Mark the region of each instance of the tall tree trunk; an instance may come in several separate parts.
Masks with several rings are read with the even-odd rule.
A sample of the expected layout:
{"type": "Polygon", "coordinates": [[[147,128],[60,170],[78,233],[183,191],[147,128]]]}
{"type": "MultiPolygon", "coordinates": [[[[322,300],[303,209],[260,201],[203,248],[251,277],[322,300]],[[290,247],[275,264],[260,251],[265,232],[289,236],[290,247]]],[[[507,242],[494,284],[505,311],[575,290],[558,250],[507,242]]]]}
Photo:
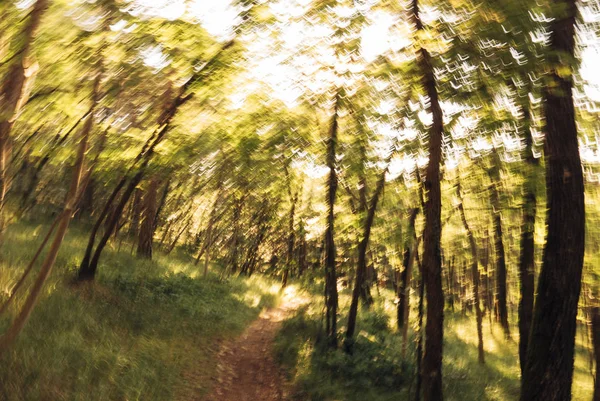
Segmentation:
{"type": "Polygon", "coordinates": [[[143,201],[142,216],[141,227],[138,239],[137,256],[148,259],[152,259],[152,249],[155,226],[155,222],[157,206],[158,179],[152,178],[149,183],[143,201]]]}
{"type": "Polygon", "coordinates": [[[594,306],[590,308],[591,320],[591,332],[592,336],[593,350],[595,362],[595,373],[594,388],[593,401],[600,401],[600,306],[594,306]]]}
{"type": "Polygon", "coordinates": [[[94,280],[101,254],[112,232],[116,226],[123,210],[133,191],[142,178],[149,163],[155,153],[155,149],[162,141],[170,129],[171,122],[180,107],[193,97],[193,93],[187,94],[189,87],[200,79],[202,73],[217,60],[219,55],[233,45],[233,41],[229,41],[208,61],[195,72],[180,88],[177,96],[172,101],[168,101],[157,121],[158,126],[146,142],[134,160],[127,173],[120,180],[107,201],[103,210],[92,229],[84,257],[78,271],[78,281],[94,280]],[[118,194],[127,182],[129,174],[137,168],[137,172],[130,180],[115,211],[109,217],[109,212],[118,194]],[[110,223],[94,252],[95,237],[105,219],[109,219],[110,223]]]}
{"type": "Polygon", "coordinates": [[[385,185],[385,179],[389,166],[389,159],[385,168],[380,177],[376,188],[371,200],[365,217],[363,223],[363,229],[362,238],[358,247],[358,262],[356,272],[355,282],[352,294],[351,302],[348,319],[345,343],[346,351],[351,352],[353,343],[356,325],[356,321],[361,288],[368,285],[366,281],[367,263],[367,249],[378,203],[385,185]]]}
{"type": "Polygon", "coordinates": [[[95,185],[95,180],[91,177],[85,188],[79,207],[77,215],[80,218],[84,216],[88,217],[92,215],[93,211],[95,192],[94,193],[95,185]]]}
{"type": "Polygon", "coordinates": [[[48,5],[48,0],[36,0],[21,34],[22,38],[19,42],[22,46],[16,50],[16,55],[1,88],[0,99],[0,230],[4,230],[4,208],[7,194],[10,184],[8,170],[10,162],[11,144],[10,133],[22,107],[27,101],[38,67],[32,54],[32,46],[43,15],[48,5]]]}
{"type": "Polygon", "coordinates": [[[287,165],[284,165],[284,167],[287,183],[288,194],[291,204],[288,222],[288,232],[287,247],[286,264],[284,268],[282,282],[282,288],[286,287],[288,282],[289,272],[293,263],[294,259],[295,233],[295,215],[299,192],[293,193],[291,183],[291,179],[287,165]]]}
{"type": "Polygon", "coordinates": [[[549,77],[551,83],[545,88],[544,107],[546,139],[545,146],[547,201],[547,237],[539,279],[526,360],[526,366],[522,382],[521,401],[567,401],[571,399],[571,389],[573,373],[577,307],[581,288],[585,237],[585,212],[583,174],[580,160],[574,103],[572,95],[572,74],[563,74],[564,64],[574,59],[575,41],[575,28],[577,8],[575,0],[557,1],[561,15],[552,21],[549,62],[553,70],[549,77]]]}
{"type": "Polygon", "coordinates": [[[414,257],[415,253],[413,249],[417,241],[415,226],[416,219],[420,208],[412,208],[409,219],[408,229],[404,246],[403,263],[404,269],[401,274],[397,292],[398,296],[397,315],[397,327],[401,331],[408,322],[408,315],[410,308],[410,301],[409,297],[410,293],[410,286],[414,257]]]}
{"type": "Polygon", "coordinates": [[[240,234],[241,229],[240,226],[240,221],[245,201],[245,197],[243,194],[236,202],[234,208],[233,221],[232,246],[231,255],[230,260],[231,258],[230,266],[231,264],[231,273],[234,274],[238,271],[239,267],[239,258],[240,234]]]}
{"type": "Polygon", "coordinates": [[[492,208],[492,214],[494,234],[494,241],[496,257],[496,283],[498,316],[506,337],[510,339],[510,329],[508,319],[507,296],[507,274],[503,236],[502,220],[501,213],[499,192],[500,178],[500,161],[498,153],[495,149],[492,154],[492,167],[487,171],[491,181],[490,188],[490,201],[492,208]]]}
{"type": "Polygon", "coordinates": [[[536,211],[536,195],[535,188],[537,180],[538,161],[533,154],[533,140],[530,126],[531,121],[529,109],[526,105],[523,109],[523,123],[525,127],[525,142],[524,157],[526,164],[526,175],[524,187],[523,219],[520,243],[519,273],[520,281],[519,324],[519,353],[522,378],[524,370],[527,351],[527,346],[530,330],[534,304],[534,238],[536,211]]]}
{"type": "MultiPolygon", "coordinates": [[[[366,219],[369,212],[369,208],[367,196],[368,191],[367,186],[366,170],[367,158],[367,150],[364,141],[361,141],[359,148],[359,152],[361,161],[361,165],[359,171],[359,207],[358,214],[360,218],[361,223],[366,219]]],[[[369,306],[374,302],[371,293],[370,283],[371,281],[366,273],[362,279],[363,282],[358,290],[360,290],[359,294],[364,306],[369,306]]],[[[358,251],[361,252],[361,245],[359,240],[358,251]]],[[[361,263],[359,254],[358,263],[361,263]]],[[[366,254],[365,256],[365,265],[366,263],[366,254]]]]}
{"type": "Polygon", "coordinates": [[[55,153],[66,141],[79,125],[80,123],[88,118],[90,111],[88,111],[63,135],[57,134],[52,141],[52,142],[45,154],[40,158],[36,165],[26,186],[21,195],[20,213],[22,214],[36,205],[36,201],[35,196],[35,192],[40,180],[41,173],[44,168],[52,158],[55,153]]]}
{"type": "Polygon", "coordinates": [[[478,266],[478,258],[477,245],[472,231],[467,221],[463,203],[463,199],[461,191],[460,182],[457,182],[457,192],[460,202],[458,207],[463,225],[466,231],[471,250],[472,258],[472,262],[471,266],[473,286],[474,296],[474,304],[476,316],[476,320],[478,340],[478,360],[480,364],[485,364],[482,324],[482,313],[480,303],[480,295],[479,286],[480,278],[478,266]]]}
{"type": "Polygon", "coordinates": [[[329,345],[335,349],[337,346],[337,318],[338,298],[337,285],[336,262],[336,251],[334,239],[334,229],[335,219],[334,210],[338,180],[336,172],[336,149],[338,129],[338,114],[341,94],[337,93],[327,143],[327,155],[326,160],[329,173],[327,184],[327,194],[326,203],[328,208],[325,238],[325,293],[326,315],[326,329],[329,345]]]}
{"type": "Polygon", "coordinates": [[[425,288],[422,264],[419,261],[418,255],[416,255],[416,259],[419,269],[421,277],[420,277],[418,290],[419,292],[418,315],[418,333],[417,338],[416,361],[416,384],[415,401],[420,401],[421,394],[422,380],[423,376],[421,366],[422,368],[423,340],[423,322],[424,308],[425,288]]]}
{"type": "Polygon", "coordinates": [[[131,222],[129,228],[129,236],[135,237],[139,235],[138,233],[140,224],[142,196],[142,193],[140,189],[136,188],[134,192],[133,197],[131,204],[131,222]]]}
{"type": "MultiPolygon", "coordinates": [[[[443,343],[444,297],[442,285],[441,262],[441,203],[440,166],[442,154],[443,120],[443,114],[440,106],[439,99],[431,56],[426,48],[419,48],[417,55],[417,60],[421,75],[422,85],[429,99],[428,111],[432,114],[433,120],[429,133],[429,141],[428,145],[429,159],[424,184],[427,195],[426,206],[424,212],[425,216],[423,262],[423,271],[427,301],[427,314],[425,332],[425,351],[423,359],[422,373],[425,401],[443,401],[442,378],[442,361],[443,343]]],[[[418,0],[413,0],[411,18],[416,27],[417,35],[424,29],[420,18],[418,0]]]]}
{"type": "Polygon", "coordinates": [[[82,130],[70,185],[65,201],[65,205],[61,216],[58,222],[55,235],[48,252],[43,262],[39,272],[19,313],[5,333],[0,338],[0,355],[7,351],[25,326],[36,304],[43,287],[50,274],[67,231],[72,215],[77,204],[81,187],[85,161],[85,157],[88,145],[88,139],[94,123],[94,111],[100,99],[99,90],[101,78],[101,74],[99,71],[94,81],[91,112],[82,130]]]}

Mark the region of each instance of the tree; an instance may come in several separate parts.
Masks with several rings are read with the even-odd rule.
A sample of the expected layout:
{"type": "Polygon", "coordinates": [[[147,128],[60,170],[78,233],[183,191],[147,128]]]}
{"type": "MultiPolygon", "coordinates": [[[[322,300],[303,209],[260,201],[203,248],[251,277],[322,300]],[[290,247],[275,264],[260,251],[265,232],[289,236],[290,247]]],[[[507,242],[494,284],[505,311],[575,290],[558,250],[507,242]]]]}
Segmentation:
{"type": "MultiPolygon", "coordinates": [[[[424,180],[424,185],[427,197],[424,211],[425,221],[423,236],[423,271],[426,295],[427,299],[425,337],[425,350],[423,358],[422,372],[425,401],[435,401],[443,399],[442,386],[442,362],[444,306],[444,296],[442,287],[440,241],[441,243],[441,205],[440,166],[442,154],[443,118],[430,52],[425,48],[421,47],[417,49],[417,59],[424,91],[429,99],[428,111],[432,114],[433,120],[429,133],[429,141],[428,145],[429,159],[424,180]]],[[[412,0],[411,19],[415,26],[418,33],[424,30],[420,16],[418,0],[412,0]]]]}
{"type": "Polygon", "coordinates": [[[338,298],[337,284],[336,261],[336,253],[334,237],[335,214],[334,211],[337,187],[336,160],[336,148],[338,129],[338,116],[340,105],[340,93],[336,93],[334,103],[333,114],[331,118],[331,123],[327,140],[327,167],[329,171],[327,182],[327,196],[326,200],[327,208],[327,218],[325,238],[325,293],[326,315],[326,330],[329,343],[331,347],[337,347],[337,320],[338,298]]]}
{"type": "Polygon", "coordinates": [[[572,379],[577,308],[581,287],[585,233],[585,214],[583,176],[579,149],[572,91],[573,87],[572,77],[575,40],[576,2],[571,0],[553,2],[561,11],[551,24],[550,57],[550,68],[549,81],[544,91],[544,111],[546,136],[544,150],[546,164],[547,210],[547,237],[538,284],[538,293],[535,303],[521,392],[521,401],[552,400],[570,400],[572,379]],[[570,74],[564,74],[563,69],[567,64],[570,74]]]}

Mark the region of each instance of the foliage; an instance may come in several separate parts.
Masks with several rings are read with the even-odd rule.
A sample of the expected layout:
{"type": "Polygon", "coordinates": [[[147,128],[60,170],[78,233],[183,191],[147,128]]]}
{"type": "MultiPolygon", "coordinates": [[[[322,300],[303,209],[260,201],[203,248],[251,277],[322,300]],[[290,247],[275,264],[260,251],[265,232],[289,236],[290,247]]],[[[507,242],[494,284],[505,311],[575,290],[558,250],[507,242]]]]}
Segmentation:
{"type": "MultiPolygon", "coordinates": [[[[215,338],[236,335],[265,307],[274,306],[278,295],[273,291],[271,283],[264,279],[242,280],[222,280],[212,274],[207,281],[193,277],[198,273],[187,258],[161,258],[154,262],[137,259],[125,252],[111,251],[99,283],[94,286],[75,287],[71,285],[71,254],[80,254],[85,232],[76,227],[69,236],[57,266],[58,271],[42,300],[15,346],[3,361],[0,371],[0,380],[3,384],[0,398],[7,400],[109,400],[138,399],[163,401],[175,399],[185,384],[183,373],[197,368],[199,362],[211,359],[216,349],[211,345],[215,338]]],[[[20,224],[9,229],[2,248],[3,262],[0,268],[3,289],[13,284],[12,276],[20,270],[18,261],[28,258],[27,252],[30,248],[21,244],[42,228],[34,224],[20,224]]],[[[206,391],[215,365],[201,364],[203,370],[198,373],[198,392],[206,391]]],[[[1,320],[3,329],[10,315],[1,320]]]]}

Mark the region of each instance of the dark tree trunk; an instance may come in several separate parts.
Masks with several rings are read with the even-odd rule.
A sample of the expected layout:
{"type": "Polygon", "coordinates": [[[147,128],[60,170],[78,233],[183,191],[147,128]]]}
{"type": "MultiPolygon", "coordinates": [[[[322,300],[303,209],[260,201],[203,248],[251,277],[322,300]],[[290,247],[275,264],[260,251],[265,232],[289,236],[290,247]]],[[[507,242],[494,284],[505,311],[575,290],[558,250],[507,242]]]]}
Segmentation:
{"type": "Polygon", "coordinates": [[[519,271],[520,281],[519,322],[519,352],[521,372],[522,378],[525,367],[525,363],[527,352],[527,346],[530,330],[534,304],[534,237],[536,210],[536,197],[535,188],[538,177],[536,173],[538,164],[538,160],[533,156],[533,140],[530,127],[531,120],[528,107],[523,107],[523,123],[525,126],[525,149],[526,175],[524,189],[523,218],[520,246],[519,271]]]}
{"type": "MultiPolygon", "coordinates": [[[[367,217],[369,207],[367,197],[367,180],[366,176],[367,150],[365,144],[361,141],[359,148],[359,152],[361,160],[361,164],[359,172],[359,207],[358,214],[363,222],[367,217]]],[[[373,302],[370,285],[371,281],[366,273],[362,279],[362,283],[359,289],[360,298],[364,306],[370,306],[373,302]]],[[[358,250],[360,255],[361,249],[361,244],[359,240],[358,250]]],[[[359,254],[358,263],[361,263],[361,258],[359,254]]],[[[365,264],[366,266],[366,248],[365,251],[365,264]]]]}
{"type": "Polygon", "coordinates": [[[29,13],[29,17],[23,27],[22,38],[17,38],[18,45],[13,62],[6,73],[6,77],[0,88],[0,107],[2,111],[0,118],[0,230],[4,229],[4,209],[7,193],[11,184],[8,172],[12,148],[11,131],[22,106],[27,102],[38,67],[32,54],[32,46],[42,18],[48,6],[48,0],[37,0],[29,13]]]}
{"type": "Polygon", "coordinates": [[[594,388],[593,401],[600,401],[600,307],[597,306],[590,308],[591,320],[591,332],[592,336],[593,350],[595,362],[595,373],[594,388]]]}
{"type": "Polygon", "coordinates": [[[95,180],[92,178],[90,178],[89,182],[88,182],[82,197],[79,208],[78,216],[82,217],[84,216],[88,217],[92,215],[93,211],[95,192],[94,194],[95,184],[95,180]]]}
{"type": "Polygon", "coordinates": [[[94,280],[101,254],[114,231],[122,214],[123,210],[133,191],[143,177],[143,170],[137,173],[131,180],[129,184],[123,193],[119,202],[115,207],[113,212],[107,221],[108,223],[106,229],[97,246],[87,266],[81,265],[79,270],[78,279],[81,281],[94,280]]]}
{"type": "Polygon", "coordinates": [[[88,118],[90,111],[88,111],[63,135],[57,134],[52,141],[50,147],[47,151],[38,161],[32,173],[28,182],[21,195],[20,213],[23,213],[35,206],[36,202],[35,193],[41,177],[41,173],[44,168],[52,158],[58,148],[62,146],[81,122],[88,118]]]}
{"type": "Polygon", "coordinates": [[[526,365],[522,383],[521,401],[567,401],[571,399],[577,309],[581,286],[585,237],[585,213],[583,176],[580,157],[574,104],[572,96],[572,75],[560,74],[555,70],[565,62],[563,57],[569,60],[574,59],[575,41],[575,25],[577,9],[575,0],[557,1],[561,7],[560,16],[551,22],[550,66],[555,69],[548,77],[553,84],[544,89],[544,111],[546,126],[545,158],[546,162],[547,212],[547,237],[539,280],[527,352],[526,365]]]}
{"type": "MultiPolygon", "coordinates": [[[[142,198],[142,194],[141,190],[136,188],[134,191],[133,198],[131,204],[131,221],[129,229],[129,235],[133,237],[139,236],[138,234],[140,223],[140,213],[142,208],[141,206],[142,198]]],[[[133,247],[132,250],[133,253],[133,247]]]]}
{"type": "Polygon", "coordinates": [[[329,345],[335,349],[337,346],[337,317],[338,299],[336,265],[336,252],[334,238],[334,226],[335,222],[334,209],[337,187],[338,183],[336,171],[336,151],[338,124],[338,114],[340,99],[340,93],[336,94],[334,109],[329,132],[329,137],[327,141],[327,155],[326,159],[329,172],[327,183],[327,190],[328,190],[326,202],[328,208],[325,238],[325,293],[326,315],[326,329],[329,345]]]}
{"type": "Polygon", "coordinates": [[[417,254],[416,259],[419,266],[420,276],[418,292],[419,290],[418,319],[418,331],[416,355],[416,384],[415,401],[420,401],[422,382],[422,368],[423,340],[423,323],[424,307],[425,289],[423,273],[423,269],[417,254]]]}
{"type": "MultiPolygon", "coordinates": [[[[425,352],[423,357],[422,374],[425,401],[443,401],[442,380],[442,361],[443,343],[444,297],[442,285],[441,262],[441,206],[440,165],[442,154],[443,120],[443,114],[440,106],[439,99],[431,56],[425,48],[419,48],[417,56],[423,87],[429,99],[428,111],[432,113],[433,121],[429,133],[429,141],[428,146],[429,158],[424,185],[427,196],[426,205],[424,212],[425,216],[423,259],[423,273],[427,298],[427,314],[425,332],[425,352]]],[[[412,20],[418,32],[423,31],[423,27],[419,13],[418,0],[412,0],[412,20]]]]}
{"type": "MultiPolygon", "coordinates": [[[[36,304],[44,285],[52,270],[68,228],[74,209],[78,202],[82,184],[85,185],[84,173],[86,152],[88,145],[88,140],[94,124],[94,112],[98,104],[101,78],[101,72],[98,72],[94,81],[91,112],[81,132],[77,153],[70,184],[67,194],[63,211],[56,222],[57,227],[55,235],[37,276],[21,309],[12,323],[6,331],[0,338],[0,357],[11,346],[26,324],[36,304]]],[[[43,250],[39,248],[38,252],[43,250]]],[[[40,254],[38,253],[34,259],[40,254]]]]}
{"type": "Polygon", "coordinates": [[[482,324],[482,313],[480,305],[480,298],[479,285],[480,279],[478,265],[478,258],[477,245],[472,231],[467,221],[464,209],[463,200],[461,192],[460,181],[457,184],[457,192],[460,202],[458,207],[463,225],[466,231],[472,256],[471,269],[473,285],[474,299],[474,306],[475,310],[478,340],[478,360],[480,364],[485,364],[482,324]]]}
{"type": "Polygon", "coordinates": [[[157,207],[158,179],[154,178],[150,180],[143,200],[142,217],[141,226],[138,239],[137,256],[148,259],[152,259],[152,249],[155,226],[155,222],[157,207]]]}
{"type": "Polygon", "coordinates": [[[233,224],[232,242],[231,259],[230,263],[231,267],[231,273],[234,274],[238,271],[239,267],[239,260],[238,253],[239,255],[240,237],[240,221],[245,200],[245,197],[242,195],[236,202],[234,209],[233,218],[234,219],[233,224]]]}
{"type": "Polygon", "coordinates": [[[492,214],[494,234],[494,241],[496,257],[496,277],[497,307],[498,317],[506,337],[510,339],[510,329],[508,319],[507,296],[507,274],[503,236],[502,219],[501,215],[499,191],[500,179],[500,160],[496,150],[492,155],[492,165],[488,172],[491,181],[490,188],[490,201],[492,208],[492,214]]]}
{"type": "Polygon", "coordinates": [[[345,344],[346,351],[351,351],[354,339],[354,334],[356,326],[356,321],[361,288],[368,285],[366,278],[367,266],[367,249],[378,203],[385,185],[385,179],[388,167],[386,167],[379,179],[375,191],[373,195],[363,222],[363,229],[362,238],[358,247],[358,262],[356,272],[355,282],[353,290],[348,320],[345,344]]]}
{"type": "MultiPolygon", "coordinates": [[[[166,204],[166,200],[168,196],[169,192],[171,188],[171,184],[170,179],[167,179],[165,183],[157,206],[155,209],[155,215],[153,219],[154,226],[153,227],[153,231],[156,231],[160,223],[160,216],[166,204]]],[[[158,192],[158,187],[157,190],[158,192]]]]}
{"type": "Polygon", "coordinates": [[[286,265],[284,268],[282,282],[282,288],[287,287],[289,272],[294,261],[295,232],[294,228],[296,207],[299,195],[299,190],[294,194],[292,190],[291,181],[287,165],[284,165],[285,173],[287,182],[288,194],[291,204],[288,222],[288,231],[287,246],[286,265]]]}
{"type": "Polygon", "coordinates": [[[398,296],[397,315],[397,327],[401,331],[408,322],[408,313],[410,306],[410,298],[409,300],[411,278],[412,274],[412,268],[414,264],[414,248],[417,241],[415,226],[416,218],[419,212],[419,208],[412,208],[409,218],[408,230],[404,246],[403,263],[404,268],[400,276],[400,281],[397,292],[398,296]]]}

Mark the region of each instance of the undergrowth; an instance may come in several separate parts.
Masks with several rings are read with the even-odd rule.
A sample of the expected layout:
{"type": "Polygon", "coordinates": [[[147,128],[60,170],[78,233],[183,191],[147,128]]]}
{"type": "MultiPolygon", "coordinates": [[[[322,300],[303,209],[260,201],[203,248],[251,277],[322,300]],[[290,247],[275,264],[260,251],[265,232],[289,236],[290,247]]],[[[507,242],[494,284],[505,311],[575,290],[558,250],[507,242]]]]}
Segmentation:
{"type": "MultiPolygon", "coordinates": [[[[411,310],[411,325],[406,355],[402,358],[402,336],[397,332],[395,319],[396,307],[392,292],[384,289],[374,292],[376,303],[369,309],[359,308],[355,352],[350,356],[341,349],[350,299],[349,288],[340,292],[338,330],[341,348],[333,351],[325,345],[321,281],[313,277],[303,283],[309,293],[313,294],[313,304],[284,322],[276,341],[276,356],[289,373],[297,400],[332,401],[355,401],[413,400],[415,395],[416,361],[416,335],[413,329],[416,324],[417,310],[411,310]]],[[[447,310],[445,316],[443,367],[444,398],[449,401],[511,401],[519,399],[520,383],[520,373],[518,355],[518,333],[513,333],[512,339],[506,340],[500,325],[485,318],[483,328],[486,363],[482,365],[478,364],[477,347],[477,331],[473,314],[454,313],[447,310]]],[[[575,365],[572,393],[574,400],[588,401],[592,399],[593,385],[588,351],[589,345],[584,330],[578,330],[575,365]]],[[[411,299],[412,306],[417,305],[417,299],[411,299]]]]}
{"type": "Polygon", "coordinates": [[[359,332],[351,353],[328,347],[318,316],[304,308],[293,317],[284,322],[276,339],[275,352],[282,364],[287,367],[295,387],[295,400],[345,400],[349,401],[368,400],[376,401],[391,400],[406,394],[405,390],[412,382],[414,367],[402,354],[400,336],[390,332],[387,326],[387,318],[381,311],[375,310],[366,312],[359,328],[359,332]]]}
{"type": "MultiPolygon", "coordinates": [[[[183,398],[177,391],[186,386],[184,375],[194,368],[195,392],[206,390],[215,365],[208,362],[215,349],[214,339],[238,334],[264,307],[272,306],[278,301],[277,286],[262,278],[223,280],[211,273],[206,280],[199,276],[190,259],[182,255],[168,258],[158,255],[155,261],[145,261],[130,255],[129,246],[125,245],[118,251],[118,243],[113,244],[113,249],[108,249],[99,269],[99,275],[94,285],[72,286],[71,280],[87,239],[83,232],[76,227],[67,238],[50,281],[46,284],[44,294],[21,335],[0,364],[0,399],[8,401],[107,400],[133,400],[164,401],[183,398]]],[[[20,224],[9,229],[1,250],[0,285],[3,300],[35,250],[34,246],[45,232],[42,225],[20,224]]],[[[4,331],[23,299],[22,295],[15,306],[0,321],[0,329],[4,331]]]]}

